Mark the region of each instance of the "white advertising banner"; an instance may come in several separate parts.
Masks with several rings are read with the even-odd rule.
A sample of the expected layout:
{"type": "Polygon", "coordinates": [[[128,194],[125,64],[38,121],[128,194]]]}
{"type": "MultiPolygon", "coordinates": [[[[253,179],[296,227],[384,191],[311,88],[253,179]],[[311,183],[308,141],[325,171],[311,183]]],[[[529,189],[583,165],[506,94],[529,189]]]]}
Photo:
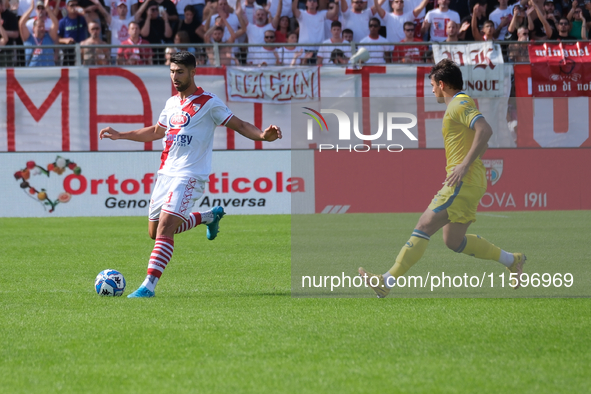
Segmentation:
{"type": "MultiPolygon", "coordinates": [[[[0,217],[59,217],[82,216],[147,216],[149,203],[161,157],[158,152],[114,152],[86,153],[64,152],[32,152],[28,153],[0,153],[0,217]]],[[[291,210],[291,194],[305,191],[307,186],[313,187],[313,172],[299,177],[291,177],[291,153],[285,150],[271,151],[217,151],[213,153],[213,167],[204,195],[194,206],[194,211],[204,211],[218,205],[224,207],[228,214],[289,214],[291,210]]]]}
{"type": "Polygon", "coordinates": [[[507,81],[506,75],[511,75],[512,67],[504,65],[503,57],[501,48],[499,44],[494,44],[489,41],[476,43],[449,45],[433,44],[433,51],[434,59],[436,63],[445,58],[452,60],[461,67],[464,79],[464,91],[474,98],[508,97],[510,88],[510,79],[507,81]]]}
{"type": "Polygon", "coordinates": [[[227,96],[229,101],[243,101],[261,103],[290,103],[297,100],[306,101],[314,101],[318,99],[320,94],[320,77],[319,67],[228,67],[226,73],[227,96]]]}
{"type": "MultiPolygon", "coordinates": [[[[149,151],[162,149],[162,142],[139,143],[131,141],[99,140],[98,135],[102,128],[109,126],[121,131],[131,130],[155,124],[166,101],[175,92],[165,67],[90,68],[73,67],[69,68],[0,69],[0,152],[149,151]]],[[[431,66],[388,65],[384,66],[365,66],[356,70],[332,67],[307,67],[308,76],[299,68],[278,68],[286,77],[271,77],[275,68],[265,69],[266,77],[273,81],[271,91],[279,92],[279,96],[271,95],[274,101],[266,103],[258,99],[253,102],[232,101],[227,104],[236,116],[262,129],[274,123],[282,128],[284,138],[271,143],[252,141],[225,127],[217,127],[214,136],[214,150],[291,149],[291,106],[278,103],[286,92],[316,96],[315,101],[301,101],[302,107],[318,104],[318,97],[407,97],[409,105],[423,106],[422,97],[432,97],[428,76],[431,66]]],[[[228,68],[198,68],[196,81],[199,86],[227,101],[231,82],[226,83],[227,73],[238,73],[240,69],[228,68]]],[[[500,107],[481,109],[488,113],[498,113],[498,126],[495,130],[496,140],[491,143],[491,147],[509,147],[516,146],[506,124],[506,107],[500,107]]],[[[420,134],[418,147],[439,147],[439,139],[435,145],[420,134]]],[[[505,65],[505,75],[502,85],[510,88],[511,66],[505,65]]],[[[440,128],[441,121],[429,116],[425,123],[436,123],[435,128],[440,128]]],[[[482,82],[483,89],[492,85],[482,82]]],[[[508,92],[500,97],[508,97],[508,92]]]]}

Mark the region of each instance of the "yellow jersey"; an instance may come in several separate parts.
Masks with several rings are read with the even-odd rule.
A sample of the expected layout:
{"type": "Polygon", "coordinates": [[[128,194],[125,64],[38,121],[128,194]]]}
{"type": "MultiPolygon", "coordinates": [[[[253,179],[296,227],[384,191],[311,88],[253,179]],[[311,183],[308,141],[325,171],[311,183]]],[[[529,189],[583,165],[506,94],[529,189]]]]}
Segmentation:
{"type": "MultiPolygon", "coordinates": [[[[462,162],[471,148],[475,135],[473,128],[476,121],[480,118],[484,118],[473,101],[466,93],[460,92],[453,97],[446,110],[443,119],[442,131],[447,162],[446,167],[447,176],[449,176],[453,168],[462,162]]],[[[485,188],[487,187],[485,169],[479,156],[472,164],[462,181],[467,184],[485,188]]]]}

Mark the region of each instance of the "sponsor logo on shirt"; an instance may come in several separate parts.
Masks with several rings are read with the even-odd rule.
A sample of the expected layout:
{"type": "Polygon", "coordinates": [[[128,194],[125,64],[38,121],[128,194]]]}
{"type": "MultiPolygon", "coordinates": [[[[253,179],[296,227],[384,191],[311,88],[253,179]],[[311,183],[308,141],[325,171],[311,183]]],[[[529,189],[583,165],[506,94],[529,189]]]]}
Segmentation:
{"type": "Polygon", "coordinates": [[[171,116],[169,120],[169,126],[172,128],[178,128],[187,126],[190,122],[191,118],[189,114],[184,111],[179,112],[181,113],[176,113],[171,116]]]}
{"type": "Polygon", "coordinates": [[[177,146],[182,147],[190,145],[190,144],[192,140],[193,136],[186,135],[180,134],[169,134],[165,137],[167,142],[175,143],[177,146]]]}

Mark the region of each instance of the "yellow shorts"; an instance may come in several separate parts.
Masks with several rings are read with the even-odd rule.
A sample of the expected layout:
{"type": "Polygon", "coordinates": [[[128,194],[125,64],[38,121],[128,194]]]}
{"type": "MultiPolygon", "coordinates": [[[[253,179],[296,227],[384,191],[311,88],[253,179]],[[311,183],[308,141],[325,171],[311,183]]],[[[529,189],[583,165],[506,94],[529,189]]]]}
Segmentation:
{"type": "Polygon", "coordinates": [[[453,223],[467,223],[476,221],[476,212],[480,201],[487,189],[462,183],[454,188],[445,185],[434,197],[428,208],[435,212],[439,212],[445,209],[448,213],[449,220],[453,223]]]}

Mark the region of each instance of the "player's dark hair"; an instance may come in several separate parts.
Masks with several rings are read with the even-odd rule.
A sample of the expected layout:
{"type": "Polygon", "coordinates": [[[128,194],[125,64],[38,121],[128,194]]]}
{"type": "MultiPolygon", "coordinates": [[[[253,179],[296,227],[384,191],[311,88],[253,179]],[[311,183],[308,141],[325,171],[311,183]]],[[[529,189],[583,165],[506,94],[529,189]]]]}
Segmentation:
{"type": "Polygon", "coordinates": [[[180,51],[182,52],[178,52],[171,55],[170,62],[178,65],[182,65],[187,67],[190,68],[195,68],[196,66],[196,59],[194,55],[189,52],[185,51],[180,51]]]}
{"type": "Polygon", "coordinates": [[[463,80],[462,73],[458,65],[449,59],[443,59],[433,67],[429,75],[429,78],[434,80],[437,84],[440,81],[442,81],[448,86],[453,89],[459,90],[463,89],[463,80]]]}

